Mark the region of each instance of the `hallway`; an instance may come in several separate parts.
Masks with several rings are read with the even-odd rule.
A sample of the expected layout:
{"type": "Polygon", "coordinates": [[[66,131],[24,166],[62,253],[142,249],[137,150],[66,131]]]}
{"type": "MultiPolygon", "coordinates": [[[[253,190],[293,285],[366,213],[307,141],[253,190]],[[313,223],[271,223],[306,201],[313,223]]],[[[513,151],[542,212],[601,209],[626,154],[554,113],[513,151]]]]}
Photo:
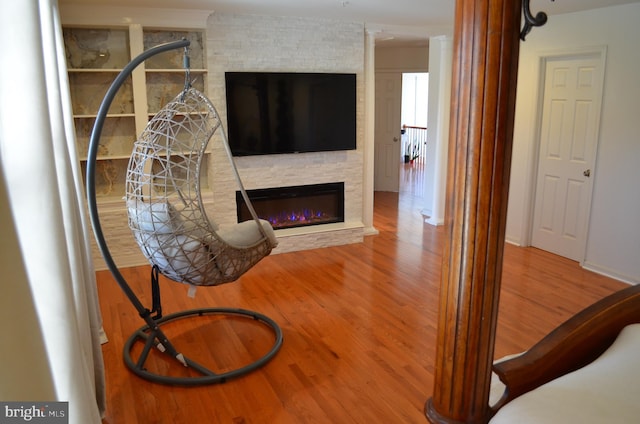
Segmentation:
{"type": "MultiPolygon", "coordinates": [[[[417,214],[421,214],[425,207],[425,201],[424,197],[426,164],[424,158],[419,158],[411,163],[404,163],[400,165],[399,201],[404,209],[408,211],[412,211],[417,214]]],[[[429,218],[422,214],[422,220],[429,218]]]]}

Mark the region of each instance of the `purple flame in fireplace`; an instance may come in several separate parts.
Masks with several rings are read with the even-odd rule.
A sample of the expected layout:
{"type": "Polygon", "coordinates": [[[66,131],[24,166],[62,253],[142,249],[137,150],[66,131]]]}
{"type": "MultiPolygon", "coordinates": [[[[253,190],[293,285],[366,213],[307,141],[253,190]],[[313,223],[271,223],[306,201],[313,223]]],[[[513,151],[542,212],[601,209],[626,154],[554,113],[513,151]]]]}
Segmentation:
{"type": "Polygon", "coordinates": [[[329,213],[315,209],[306,209],[292,211],[282,211],[279,213],[273,214],[267,217],[267,219],[274,228],[283,228],[295,226],[319,223],[333,221],[334,217],[329,213]]]}
{"type": "MultiPolygon", "coordinates": [[[[249,190],[248,194],[258,216],[270,222],[273,227],[278,229],[338,222],[344,222],[344,183],[332,183],[249,190]]],[[[240,222],[252,218],[239,192],[237,192],[236,197],[238,208],[238,218],[240,222]]]]}

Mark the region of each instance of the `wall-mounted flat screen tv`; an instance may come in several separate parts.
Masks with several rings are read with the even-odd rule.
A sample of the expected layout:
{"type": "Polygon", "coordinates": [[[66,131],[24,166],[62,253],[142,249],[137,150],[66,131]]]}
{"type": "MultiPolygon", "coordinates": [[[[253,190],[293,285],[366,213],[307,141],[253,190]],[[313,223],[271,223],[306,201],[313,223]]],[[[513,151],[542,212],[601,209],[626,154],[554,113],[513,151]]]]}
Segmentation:
{"type": "Polygon", "coordinates": [[[233,156],[312,152],[356,149],[356,74],[320,73],[276,73],[254,72],[227,72],[225,76],[226,90],[228,137],[233,156]]]}

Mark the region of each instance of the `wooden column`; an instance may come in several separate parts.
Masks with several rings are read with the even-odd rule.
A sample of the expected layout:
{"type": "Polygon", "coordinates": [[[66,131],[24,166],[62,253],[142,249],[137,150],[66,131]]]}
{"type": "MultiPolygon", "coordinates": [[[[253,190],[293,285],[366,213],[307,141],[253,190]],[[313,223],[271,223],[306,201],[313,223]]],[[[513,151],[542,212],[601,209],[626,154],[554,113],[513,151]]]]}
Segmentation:
{"type": "Polygon", "coordinates": [[[519,46],[521,0],[456,0],[448,177],[445,222],[449,236],[444,248],[436,356],[434,393],[425,406],[426,417],[433,423],[485,423],[489,417],[488,401],[501,277],[512,142],[519,46]]]}

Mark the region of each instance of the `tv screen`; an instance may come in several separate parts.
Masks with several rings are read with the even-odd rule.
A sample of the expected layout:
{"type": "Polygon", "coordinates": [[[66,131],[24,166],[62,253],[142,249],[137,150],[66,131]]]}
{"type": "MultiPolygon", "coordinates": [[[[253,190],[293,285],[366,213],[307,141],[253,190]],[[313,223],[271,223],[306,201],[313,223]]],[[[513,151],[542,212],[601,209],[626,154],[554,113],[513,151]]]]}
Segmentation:
{"type": "Polygon", "coordinates": [[[229,143],[234,156],[293,153],[356,149],[356,74],[311,73],[227,72],[225,76],[229,143]]]}

